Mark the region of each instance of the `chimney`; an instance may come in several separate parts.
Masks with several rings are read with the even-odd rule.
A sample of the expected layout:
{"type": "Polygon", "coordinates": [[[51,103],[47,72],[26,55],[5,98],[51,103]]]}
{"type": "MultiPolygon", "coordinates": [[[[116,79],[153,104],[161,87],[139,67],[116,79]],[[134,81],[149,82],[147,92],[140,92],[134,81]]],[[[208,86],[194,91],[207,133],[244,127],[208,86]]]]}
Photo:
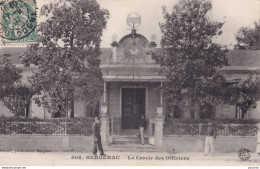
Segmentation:
{"type": "Polygon", "coordinates": [[[113,63],[117,63],[117,49],[118,45],[117,41],[113,41],[111,44],[112,48],[112,61],[113,63]]]}

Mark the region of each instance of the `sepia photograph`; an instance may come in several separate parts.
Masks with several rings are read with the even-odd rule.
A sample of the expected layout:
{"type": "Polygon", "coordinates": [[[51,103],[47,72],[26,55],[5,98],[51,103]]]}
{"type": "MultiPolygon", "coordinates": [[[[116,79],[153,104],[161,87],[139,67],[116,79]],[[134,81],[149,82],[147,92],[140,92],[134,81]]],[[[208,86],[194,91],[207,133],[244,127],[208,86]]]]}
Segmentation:
{"type": "Polygon", "coordinates": [[[70,167],[87,166],[236,166],[258,169],[260,162],[260,0],[0,0],[0,168],[5,169],[25,169],[31,166],[65,166],[70,167]]]}

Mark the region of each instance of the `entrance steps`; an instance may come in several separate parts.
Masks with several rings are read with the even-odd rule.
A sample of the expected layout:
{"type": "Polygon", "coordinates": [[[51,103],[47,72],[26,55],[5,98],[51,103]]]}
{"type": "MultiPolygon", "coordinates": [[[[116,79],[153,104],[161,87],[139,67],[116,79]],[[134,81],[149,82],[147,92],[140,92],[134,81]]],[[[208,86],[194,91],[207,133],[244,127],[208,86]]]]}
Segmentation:
{"type": "MultiPolygon", "coordinates": [[[[136,135],[128,135],[124,136],[115,136],[113,139],[113,144],[129,144],[127,143],[136,144],[141,144],[140,137],[136,135]]],[[[148,136],[145,136],[145,143],[148,143],[149,141],[149,140],[148,136]]]]}
{"type": "Polygon", "coordinates": [[[104,150],[107,151],[111,151],[130,152],[159,152],[162,150],[157,147],[149,144],[149,140],[148,136],[145,136],[145,143],[143,146],[140,141],[140,137],[136,135],[118,135],[113,137],[113,143],[108,145],[104,146],[104,150]]]}
{"type": "Polygon", "coordinates": [[[150,145],[146,144],[145,145],[137,144],[112,144],[108,146],[104,146],[104,150],[107,151],[111,151],[128,152],[159,152],[162,150],[160,149],[155,146],[150,145]]]}

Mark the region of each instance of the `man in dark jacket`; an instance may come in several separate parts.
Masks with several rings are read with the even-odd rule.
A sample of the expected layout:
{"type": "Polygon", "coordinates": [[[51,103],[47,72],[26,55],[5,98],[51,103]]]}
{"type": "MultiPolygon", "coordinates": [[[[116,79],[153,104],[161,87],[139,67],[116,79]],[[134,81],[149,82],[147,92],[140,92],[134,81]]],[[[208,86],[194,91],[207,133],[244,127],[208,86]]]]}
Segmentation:
{"type": "Polygon", "coordinates": [[[95,121],[92,127],[93,131],[94,144],[93,153],[95,156],[97,153],[97,147],[98,147],[100,154],[101,155],[105,155],[103,149],[101,140],[100,129],[100,121],[99,117],[95,117],[95,121]]]}
{"type": "Polygon", "coordinates": [[[216,131],[215,127],[212,122],[210,122],[208,123],[207,134],[205,142],[205,155],[208,155],[209,151],[209,149],[211,149],[210,154],[212,155],[214,152],[214,144],[216,137],[216,131]]]}
{"type": "Polygon", "coordinates": [[[144,130],[146,129],[147,123],[145,119],[145,116],[143,115],[141,115],[141,118],[139,122],[139,130],[140,134],[141,144],[144,145],[145,144],[144,135],[144,130]]]}

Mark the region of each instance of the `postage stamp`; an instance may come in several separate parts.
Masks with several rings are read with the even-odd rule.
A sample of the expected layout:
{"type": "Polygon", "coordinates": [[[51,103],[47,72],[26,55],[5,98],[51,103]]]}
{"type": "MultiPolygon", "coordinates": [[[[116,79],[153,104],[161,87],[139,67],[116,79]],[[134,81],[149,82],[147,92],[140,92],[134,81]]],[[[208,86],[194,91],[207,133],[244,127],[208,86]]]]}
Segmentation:
{"type": "Polygon", "coordinates": [[[245,148],[241,148],[238,153],[239,158],[243,161],[246,161],[250,159],[251,155],[250,150],[245,148]]]}
{"type": "Polygon", "coordinates": [[[0,2],[0,34],[1,40],[0,44],[4,45],[9,44],[25,43],[36,42],[37,40],[36,25],[37,27],[36,18],[36,1],[34,0],[20,0],[16,1],[12,0],[13,1],[4,1],[0,2]]]}
{"type": "Polygon", "coordinates": [[[260,163],[260,0],[0,0],[0,169],[29,169],[33,166],[73,168],[88,166],[103,166],[107,169],[112,166],[139,166],[143,168],[149,166],[189,167],[193,169],[219,166],[223,168],[242,166],[247,169],[260,169],[260,163]]]}

